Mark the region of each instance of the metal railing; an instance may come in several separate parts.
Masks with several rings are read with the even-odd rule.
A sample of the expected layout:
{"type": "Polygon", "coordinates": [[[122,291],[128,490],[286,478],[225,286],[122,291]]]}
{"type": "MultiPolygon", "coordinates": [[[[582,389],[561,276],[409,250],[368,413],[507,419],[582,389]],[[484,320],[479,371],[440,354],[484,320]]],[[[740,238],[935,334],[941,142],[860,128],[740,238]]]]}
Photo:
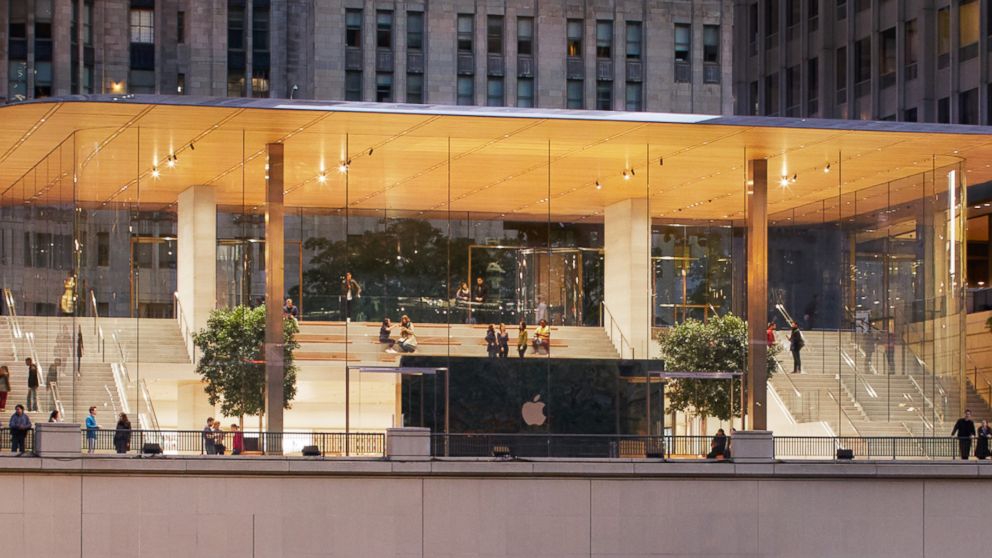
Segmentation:
{"type": "MultiPolygon", "coordinates": [[[[850,449],[855,459],[883,460],[914,459],[939,460],[960,459],[958,438],[944,437],[801,437],[784,436],[774,438],[775,454],[776,459],[836,459],[837,449],[850,449]]],[[[971,455],[974,455],[975,446],[973,443],[971,455]]]]}
{"type": "MultiPolygon", "coordinates": [[[[4,427],[0,429],[0,452],[10,452],[12,445],[12,429],[4,427]]],[[[33,452],[34,446],[34,430],[32,429],[27,431],[25,442],[25,452],[33,452]]]]}
{"type": "Polygon", "coordinates": [[[91,311],[93,316],[93,323],[94,333],[97,337],[101,355],[101,361],[106,363],[105,347],[106,341],[102,327],[98,323],[99,313],[94,290],[90,289],[90,295],[89,299],[91,307],[91,311]]]}
{"type": "Polygon", "coordinates": [[[624,334],[619,324],[617,323],[605,302],[601,302],[600,326],[606,329],[611,342],[618,350],[620,354],[620,358],[628,358],[632,359],[636,358],[635,348],[633,346],[624,334]],[[629,358],[625,349],[629,349],[629,358]],[[615,332],[617,337],[614,336],[615,332]]]}
{"type": "Polygon", "coordinates": [[[478,433],[460,434],[432,434],[431,452],[434,457],[503,457],[526,458],[662,458],[684,457],[700,458],[709,453],[712,436],[660,436],[589,434],[540,434],[518,433],[512,434],[478,433]]]}
{"type": "Polygon", "coordinates": [[[18,321],[15,301],[11,289],[3,288],[3,298],[8,310],[8,326],[10,330],[13,358],[15,362],[20,360],[17,351],[17,340],[21,338],[23,334],[18,321]]]}
{"type": "MultiPolygon", "coordinates": [[[[281,448],[281,455],[302,455],[304,448],[312,445],[323,457],[385,457],[385,434],[380,432],[267,432],[247,431],[242,433],[244,443],[244,455],[260,455],[265,453],[266,448],[281,448]]],[[[227,431],[209,434],[205,431],[195,430],[119,430],[108,428],[95,431],[95,453],[119,453],[118,442],[124,453],[139,454],[146,443],[159,444],[166,455],[220,455],[216,449],[221,444],[224,448],[224,455],[232,455],[235,432],[227,431]]],[[[88,433],[85,429],[80,432],[81,448],[86,451],[88,433]]]]}
{"type": "Polygon", "coordinates": [[[179,299],[178,292],[174,292],[174,314],[180,328],[180,332],[187,350],[187,354],[195,366],[196,363],[196,347],[193,338],[194,333],[189,324],[179,299]]]}

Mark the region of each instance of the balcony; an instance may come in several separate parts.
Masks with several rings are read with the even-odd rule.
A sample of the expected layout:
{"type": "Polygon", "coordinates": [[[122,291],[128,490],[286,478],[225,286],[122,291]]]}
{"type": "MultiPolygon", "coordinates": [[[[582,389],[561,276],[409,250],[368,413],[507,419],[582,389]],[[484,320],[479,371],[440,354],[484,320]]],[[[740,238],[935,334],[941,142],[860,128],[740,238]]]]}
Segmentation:
{"type": "Polygon", "coordinates": [[[566,65],[566,79],[584,79],[584,66],[582,58],[578,57],[568,57],[566,65]]]}
{"type": "Polygon", "coordinates": [[[376,72],[393,72],[394,61],[393,52],[388,49],[377,49],[376,54],[376,72]]]}
{"type": "Polygon", "coordinates": [[[345,70],[355,70],[360,71],[363,69],[362,52],[360,48],[354,47],[347,47],[345,54],[345,70]]]}
{"type": "Polygon", "coordinates": [[[504,76],[505,68],[504,57],[500,54],[489,54],[487,57],[487,75],[491,76],[500,77],[504,76]]]}
{"type": "Polygon", "coordinates": [[[612,59],[598,58],[596,64],[596,79],[600,81],[611,81],[614,79],[613,64],[612,59]]]}
{"type": "Polygon", "coordinates": [[[474,55],[470,52],[459,52],[457,55],[457,74],[462,75],[475,75],[475,70],[474,55]]]}
{"type": "Polygon", "coordinates": [[[719,84],[721,81],[721,68],[720,64],[712,63],[705,63],[703,67],[703,82],[707,84],[719,84]]]}
{"type": "Polygon", "coordinates": [[[675,74],[674,81],[677,83],[691,83],[691,63],[684,61],[675,61],[675,74]]]}
{"type": "Polygon", "coordinates": [[[627,60],[626,65],[626,80],[632,82],[641,82],[643,79],[643,66],[641,60],[627,60]]]}
{"type": "Polygon", "coordinates": [[[422,51],[407,51],[407,58],[406,69],[407,73],[419,74],[423,74],[425,70],[424,56],[422,51]]]}
{"type": "Polygon", "coordinates": [[[518,55],[517,60],[517,73],[518,77],[533,77],[534,73],[534,68],[533,57],[529,55],[518,55]]]}

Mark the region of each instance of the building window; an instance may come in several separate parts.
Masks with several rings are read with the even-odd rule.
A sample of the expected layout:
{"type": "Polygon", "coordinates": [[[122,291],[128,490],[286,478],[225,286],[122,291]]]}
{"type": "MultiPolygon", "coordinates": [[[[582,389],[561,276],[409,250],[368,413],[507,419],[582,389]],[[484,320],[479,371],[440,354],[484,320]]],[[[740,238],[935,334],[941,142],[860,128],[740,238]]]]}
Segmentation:
{"type": "Polygon", "coordinates": [[[613,21],[601,20],[596,23],[596,54],[597,58],[608,59],[612,59],[613,27],[613,21]]]}
{"type": "Polygon", "coordinates": [[[185,73],[177,73],[177,94],[184,95],[186,91],[185,82],[185,73]]]}
{"type": "Polygon", "coordinates": [[[570,109],[582,109],[584,106],[584,82],[581,80],[567,80],[566,90],[567,96],[566,107],[570,109]]]}
{"type": "Polygon", "coordinates": [[[504,32],[503,17],[496,15],[489,15],[487,18],[487,54],[503,55],[503,36],[504,32]]]}
{"type": "Polygon", "coordinates": [[[601,81],[596,82],[596,110],[612,110],[612,82],[608,81],[601,81]]]}
{"type": "Polygon", "coordinates": [[[246,91],[245,84],[245,74],[234,71],[229,71],[228,78],[227,96],[232,97],[239,97],[244,96],[246,91]]]}
{"type": "Polygon", "coordinates": [[[949,97],[945,97],[938,100],[938,111],[937,117],[938,123],[950,123],[950,112],[949,97]]]}
{"type": "Polygon", "coordinates": [[[497,77],[489,77],[487,84],[487,106],[504,106],[504,82],[503,78],[497,77]]]}
{"type": "Polygon", "coordinates": [[[903,116],[903,121],[908,122],[918,122],[917,108],[913,107],[915,108],[905,109],[903,116]]]}
{"type": "Polygon", "coordinates": [[[779,14],[779,0],[765,0],[765,22],[766,48],[770,48],[776,46],[780,23],[779,14]]]}
{"type": "Polygon", "coordinates": [[[150,9],[132,9],[130,12],[130,43],[150,44],[154,44],[154,11],[150,9]]]}
{"type": "Polygon", "coordinates": [[[879,65],[879,74],[880,88],[888,87],[895,84],[896,64],[896,30],[895,27],[882,31],[879,37],[880,38],[879,65]]]}
{"type": "Polygon", "coordinates": [[[376,102],[392,102],[392,97],[393,77],[391,73],[378,73],[376,76],[376,102]]]}
{"type": "Polygon", "coordinates": [[[904,49],[905,79],[910,80],[916,79],[918,74],[918,30],[917,19],[913,19],[906,22],[904,31],[905,35],[904,49]]]}
{"type": "Polygon", "coordinates": [[[748,10],[748,18],[749,48],[748,53],[751,57],[757,54],[757,46],[759,34],[759,17],[758,4],[754,3],[749,5],[748,10]]]}
{"type": "Polygon", "coordinates": [[[519,78],[517,81],[517,102],[515,106],[527,108],[534,107],[534,82],[533,78],[519,78]]]}
{"type": "Polygon", "coordinates": [[[640,60],[642,55],[642,26],[641,22],[628,21],[626,24],[626,56],[627,60],[640,60]]]}
{"type": "Polygon", "coordinates": [[[386,10],[379,10],[376,14],[376,46],[380,49],[392,49],[393,12],[386,10]]]}
{"type": "Polygon", "coordinates": [[[265,98],[269,97],[270,85],[269,74],[267,69],[262,70],[254,69],[252,77],[252,98],[265,98]]]}
{"type": "Polygon", "coordinates": [[[474,44],[474,16],[471,14],[459,14],[457,18],[457,48],[460,53],[472,53],[474,44]]]}
{"type": "Polygon", "coordinates": [[[128,91],[132,93],[147,94],[155,93],[155,74],[154,70],[141,70],[131,69],[129,75],[128,91]]]}
{"type": "Polygon", "coordinates": [[[691,41],[691,28],[689,24],[675,24],[674,45],[675,73],[675,82],[687,83],[691,81],[691,68],[690,63],[691,41]]]}
{"type": "Polygon", "coordinates": [[[92,46],[93,42],[92,22],[93,20],[93,5],[92,1],[88,0],[83,5],[82,23],[83,27],[83,42],[84,46],[92,46]]]}
{"type": "Polygon", "coordinates": [[[814,114],[818,111],[818,89],[819,85],[818,66],[818,58],[810,58],[807,63],[807,73],[806,77],[807,85],[807,111],[806,115],[810,116],[814,114]]]}
{"type": "Polygon", "coordinates": [[[228,2],[228,55],[227,64],[228,68],[227,95],[239,97],[246,95],[246,81],[245,77],[247,65],[245,50],[245,12],[243,3],[228,2]]]}
{"type": "Polygon", "coordinates": [[[625,110],[630,111],[639,111],[643,110],[642,91],[642,84],[637,82],[627,82],[625,92],[625,110]]]}
{"type": "Polygon", "coordinates": [[[346,41],[346,47],[361,48],[362,22],[362,10],[350,9],[346,11],[346,25],[345,29],[346,41]]]}
{"type": "Polygon", "coordinates": [[[186,31],[185,12],[181,10],[177,12],[176,28],[177,34],[177,42],[181,44],[185,43],[186,35],[186,31]]]}
{"type": "Polygon", "coordinates": [[[91,65],[84,65],[83,72],[83,89],[84,93],[91,94],[94,92],[94,67],[91,65]]]}
{"type": "Polygon", "coordinates": [[[108,267],[110,263],[110,240],[108,232],[97,232],[97,267],[108,267]]]}
{"type": "Polygon", "coordinates": [[[517,53],[520,55],[533,55],[534,21],[532,17],[518,17],[517,22],[517,53]]]}
{"type": "Polygon", "coordinates": [[[978,43],[980,31],[980,3],[976,0],[962,0],[959,6],[959,13],[958,17],[959,31],[960,59],[965,60],[973,58],[978,55],[978,43]]]}
{"type": "Polygon", "coordinates": [[[847,5],[846,0],[836,0],[836,20],[842,20],[846,19],[847,15],[847,5]]]}
{"type": "Polygon", "coordinates": [[[719,63],[720,25],[703,25],[703,59],[704,63],[719,63]]]}
{"type": "Polygon", "coordinates": [[[974,88],[960,93],[959,98],[959,123],[969,125],[975,125],[979,124],[979,98],[978,89],[974,88]]]}
{"type": "Polygon", "coordinates": [[[569,19],[566,26],[567,42],[567,56],[572,57],[582,57],[583,21],[578,19],[569,19]]]}
{"type": "Polygon", "coordinates": [[[407,74],[407,83],[406,102],[419,104],[424,102],[423,97],[423,89],[424,83],[422,74],[407,74]]]}
{"type": "Polygon", "coordinates": [[[348,101],[362,101],[362,71],[346,71],[345,80],[345,99],[348,101]]]}
{"type": "Polygon", "coordinates": [[[854,79],[856,86],[871,79],[871,38],[867,37],[854,43],[854,79]]]}
{"type": "Polygon", "coordinates": [[[8,36],[8,100],[25,100],[28,94],[27,89],[27,4],[26,0],[11,0],[9,7],[8,36]]]}
{"type": "Polygon", "coordinates": [[[255,98],[269,98],[270,82],[270,55],[269,51],[270,31],[270,8],[267,0],[253,0],[252,23],[252,83],[251,95],[255,98]]]}
{"type": "Polygon", "coordinates": [[[786,16],[786,28],[794,28],[800,24],[801,18],[801,0],[785,0],[786,16]]]}
{"type": "Polygon", "coordinates": [[[857,12],[861,12],[869,10],[871,6],[871,0],[856,0],[855,4],[855,8],[857,12]]]}
{"type": "Polygon", "coordinates": [[[937,44],[938,68],[946,68],[949,64],[950,40],[950,9],[946,7],[938,10],[937,17],[937,44]]]}
{"type": "Polygon", "coordinates": [[[410,51],[422,51],[424,44],[424,25],[423,12],[411,11],[407,13],[407,49],[410,51]]]}
{"type": "Polygon", "coordinates": [[[759,89],[759,85],[758,81],[752,81],[749,85],[749,115],[760,115],[759,89]]]}
{"type": "Polygon", "coordinates": [[[474,77],[470,76],[459,76],[457,79],[457,105],[474,105],[474,77]]]}
{"type": "Polygon", "coordinates": [[[786,116],[794,117],[799,115],[801,95],[801,83],[800,66],[795,65],[786,69],[785,75],[786,79],[786,116]]]}
{"type": "Polygon", "coordinates": [[[779,110],[779,81],[778,72],[765,77],[765,104],[764,111],[766,116],[777,115],[779,110]]]}
{"type": "Polygon", "coordinates": [[[808,17],[808,31],[812,32],[818,29],[819,0],[808,0],[807,19],[808,17]]]}

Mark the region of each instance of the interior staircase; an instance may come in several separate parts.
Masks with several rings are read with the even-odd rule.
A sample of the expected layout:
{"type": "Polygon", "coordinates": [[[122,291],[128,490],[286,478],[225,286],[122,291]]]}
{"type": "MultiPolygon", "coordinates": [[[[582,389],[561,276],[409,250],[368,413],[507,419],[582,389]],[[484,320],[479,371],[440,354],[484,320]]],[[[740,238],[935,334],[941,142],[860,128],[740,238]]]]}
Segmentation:
{"type": "Polygon", "coordinates": [[[802,374],[792,374],[793,363],[788,347],[787,332],[779,332],[776,338],[781,348],[777,358],[780,370],[771,378],[771,384],[798,422],[825,421],[837,435],[882,436],[948,436],[950,431],[959,409],[970,408],[977,419],[992,417],[992,410],[970,384],[966,385],[967,400],[963,406],[959,404],[958,383],[944,378],[936,378],[930,374],[909,347],[900,344],[895,347],[893,362],[889,362],[884,343],[866,344],[864,336],[847,331],[804,331],[806,343],[802,353],[802,374]]]}

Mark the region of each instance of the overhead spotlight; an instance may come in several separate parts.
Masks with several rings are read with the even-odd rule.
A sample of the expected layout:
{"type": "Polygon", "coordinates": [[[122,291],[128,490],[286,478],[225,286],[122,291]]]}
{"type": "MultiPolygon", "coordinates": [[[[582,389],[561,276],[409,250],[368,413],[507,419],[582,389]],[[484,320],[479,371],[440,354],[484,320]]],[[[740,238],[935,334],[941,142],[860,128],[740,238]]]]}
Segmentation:
{"type": "Polygon", "coordinates": [[[195,151],[195,145],[191,142],[189,145],[191,151],[195,151]]]}
{"type": "Polygon", "coordinates": [[[663,163],[663,158],[660,158],[659,161],[659,166],[663,166],[664,162],[663,163]]]}
{"type": "Polygon", "coordinates": [[[327,179],[326,174],[325,172],[321,172],[318,176],[317,181],[322,184],[326,183],[327,179]]]}
{"type": "Polygon", "coordinates": [[[167,158],[167,167],[170,168],[175,168],[176,162],[174,157],[171,156],[167,158]]]}
{"type": "Polygon", "coordinates": [[[630,171],[630,175],[631,177],[635,176],[635,170],[632,168],[630,171]]]}
{"type": "Polygon", "coordinates": [[[160,173],[157,167],[153,167],[152,174],[151,172],[152,177],[157,179],[158,178],[160,177],[160,173]]]}
{"type": "Polygon", "coordinates": [[[625,180],[630,180],[631,176],[626,169],[622,172],[622,175],[625,180]]]}
{"type": "Polygon", "coordinates": [[[779,184],[782,187],[787,187],[789,182],[788,177],[783,175],[780,179],[779,184]]]}
{"type": "Polygon", "coordinates": [[[347,173],[347,172],[349,168],[348,164],[344,162],[341,162],[338,167],[338,171],[341,173],[347,173]]]}
{"type": "Polygon", "coordinates": [[[793,176],[791,181],[794,183],[796,182],[798,177],[797,173],[796,172],[793,176]]]}
{"type": "Polygon", "coordinates": [[[597,190],[601,190],[602,188],[602,186],[600,182],[598,181],[595,182],[595,187],[597,190]]]}
{"type": "Polygon", "coordinates": [[[374,147],[370,147],[369,152],[368,150],[368,155],[371,157],[374,151],[374,147]]]}
{"type": "Polygon", "coordinates": [[[824,168],[823,171],[826,175],[827,174],[829,173],[831,169],[831,165],[828,163],[827,163],[824,168]]]}

